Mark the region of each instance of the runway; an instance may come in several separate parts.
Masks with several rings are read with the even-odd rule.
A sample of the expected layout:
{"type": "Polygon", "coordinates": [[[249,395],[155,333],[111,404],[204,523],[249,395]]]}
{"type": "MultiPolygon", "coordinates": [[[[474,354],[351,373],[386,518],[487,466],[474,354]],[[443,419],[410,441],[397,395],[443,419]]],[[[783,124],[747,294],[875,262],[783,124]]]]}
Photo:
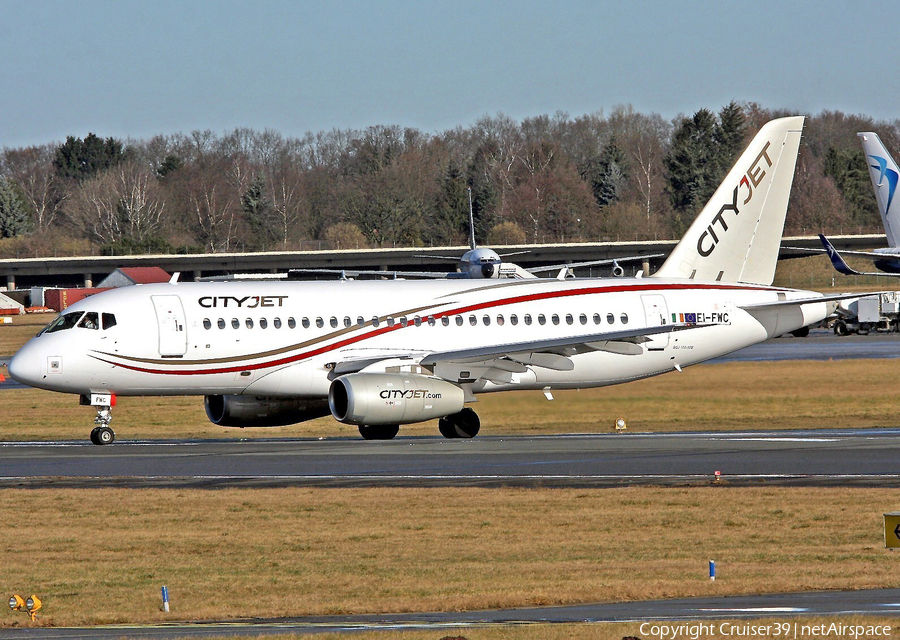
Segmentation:
{"type": "MultiPolygon", "coordinates": [[[[900,588],[843,592],[833,591],[767,595],[677,599],[622,603],[596,603],[567,606],[460,612],[440,612],[372,615],[322,616],[280,619],[261,619],[226,622],[177,623],[149,626],[119,625],[77,628],[2,629],[3,637],[12,640],[45,640],[58,639],[103,640],[113,638],[194,638],[241,635],[260,636],[291,633],[304,634],[369,630],[431,630],[444,633],[462,627],[502,626],[507,629],[517,625],[541,623],[587,623],[620,622],[633,624],[630,635],[645,637],[661,637],[654,633],[649,622],[710,623],[717,632],[724,627],[728,632],[720,635],[746,636],[779,635],[741,632],[755,618],[776,618],[796,626],[800,636],[806,617],[847,615],[893,617],[900,615],[900,588]]],[[[680,633],[679,637],[690,637],[690,633],[680,633]]],[[[835,637],[850,637],[845,632],[835,637]]]]}
{"type": "Polygon", "coordinates": [[[102,448],[82,441],[0,443],[0,486],[124,486],[128,487],[289,486],[446,486],[607,487],[629,485],[697,485],[710,483],[845,486],[899,486],[900,429],[832,430],[727,433],[723,432],[659,434],[584,434],[533,436],[482,436],[469,440],[449,440],[438,437],[399,437],[391,441],[366,441],[356,438],[309,439],[165,441],[120,441],[102,448]]]}

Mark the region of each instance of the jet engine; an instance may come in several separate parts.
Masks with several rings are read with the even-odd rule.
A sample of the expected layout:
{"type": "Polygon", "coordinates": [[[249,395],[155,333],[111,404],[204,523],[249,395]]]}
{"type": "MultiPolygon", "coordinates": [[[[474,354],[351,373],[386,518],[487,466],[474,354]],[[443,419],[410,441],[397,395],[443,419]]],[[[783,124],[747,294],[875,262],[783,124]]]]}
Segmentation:
{"type": "Polygon", "coordinates": [[[329,404],[333,417],[340,422],[359,425],[394,425],[414,423],[458,413],[464,407],[464,391],[459,387],[442,379],[417,374],[369,373],[356,373],[339,377],[333,381],[329,393],[329,404]]]}
{"type": "Polygon", "coordinates": [[[210,421],[217,425],[229,427],[268,427],[289,425],[329,415],[328,402],[324,399],[289,398],[233,395],[207,395],[204,400],[205,410],[210,421]]]}

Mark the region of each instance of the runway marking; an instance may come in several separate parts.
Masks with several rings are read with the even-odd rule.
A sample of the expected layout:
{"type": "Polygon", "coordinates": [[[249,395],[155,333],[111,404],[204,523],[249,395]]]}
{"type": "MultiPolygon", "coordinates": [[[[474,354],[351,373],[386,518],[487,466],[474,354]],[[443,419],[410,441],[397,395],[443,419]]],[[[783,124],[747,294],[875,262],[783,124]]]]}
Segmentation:
{"type": "Polygon", "coordinates": [[[793,607],[746,607],[744,608],[702,608],[694,609],[694,611],[724,613],[800,613],[809,611],[809,608],[793,607]]]}
{"type": "Polygon", "coordinates": [[[797,442],[801,443],[816,442],[836,442],[840,441],[840,438],[821,438],[779,437],[742,437],[738,438],[734,437],[721,437],[719,438],[712,438],[710,439],[721,441],[750,441],[773,442],[797,442]]]}
{"type": "MultiPolygon", "coordinates": [[[[640,479],[661,480],[709,481],[715,479],[714,473],[706,474],[647,474],[567,475],[563,474],[541,475],[528,474],[518,475],[464,475],[460,474],[452,475],[417,474],[395,475],[351,474],[341,475],[334,474],[314,475],[192,475],[172,476],[168,475],[108,476],[77,475],[59,476],[0,476],[0,481],[19,481],[49,478],[60,478],[79,480],[177,480],[185,479],[206,480],[343,480],[382,481],[428,480],[447,481],[463,479],[480,480],[632,480],[640,479]]],[[[900,474],[721,474],[720,478],[724,480],[809,479],[858,480],[875,479],[900,479],[900,474]]]]}

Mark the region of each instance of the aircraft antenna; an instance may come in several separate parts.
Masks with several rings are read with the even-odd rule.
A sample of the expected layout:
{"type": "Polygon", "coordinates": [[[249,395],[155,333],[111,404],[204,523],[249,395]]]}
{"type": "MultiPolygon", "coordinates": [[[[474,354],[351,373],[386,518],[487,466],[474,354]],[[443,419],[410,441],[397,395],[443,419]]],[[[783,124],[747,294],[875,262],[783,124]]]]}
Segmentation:
{"type": "Polygon", "coordinates": [[[469,225],[470,223],[469,231],[470,249],[474,250],[476,249],[474,221],[472,199],[472,191],[471,187],[467,187],[469,206],[469,225]]]}

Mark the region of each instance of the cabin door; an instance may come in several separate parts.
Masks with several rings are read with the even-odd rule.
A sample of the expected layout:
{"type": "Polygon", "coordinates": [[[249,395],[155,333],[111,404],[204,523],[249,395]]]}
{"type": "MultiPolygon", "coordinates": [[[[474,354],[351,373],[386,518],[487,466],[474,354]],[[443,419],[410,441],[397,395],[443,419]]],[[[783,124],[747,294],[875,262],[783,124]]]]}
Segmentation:
{"type": "MultiPolygon", "coordinates": [[[[641,295],[641,297],[644,309],[647,327],[655,327],[667,324],[667,308],[664,296],[660,294],[641,295]]],[[[670,334],[666,333],[648,336],[649,342],[645,342],[644,345],[647,351],[659,351],[663,350],[668,346],[670,334]]]]}
{"type": "Polygon", "coordinates": [[[187,348],[186,321],[182,304],[179,297],[175,295],[156,295],[151,297],[155,310],[158,323],[159,335],[159,352],[162,357],[179,357],[185,355],[187,348]]]}

